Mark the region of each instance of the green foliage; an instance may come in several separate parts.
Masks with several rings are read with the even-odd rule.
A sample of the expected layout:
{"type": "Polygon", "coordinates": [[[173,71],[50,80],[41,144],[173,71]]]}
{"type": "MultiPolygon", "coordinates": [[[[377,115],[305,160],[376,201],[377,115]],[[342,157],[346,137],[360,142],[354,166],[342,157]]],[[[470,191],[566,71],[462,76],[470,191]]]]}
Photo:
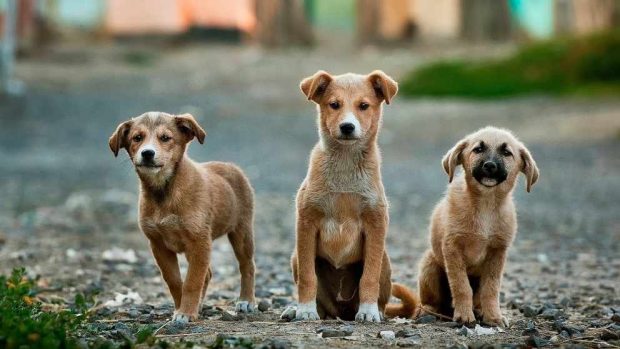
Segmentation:
{"type": "MultiPolygon", "coordinates": [[[[77,342],[69,334],[77,330],[84,320],[84,313],[67,310],[55,312],[46,312],[41,310],[41,305],[34,297],[34,281],[26,278],[24,269],[15,269],[10,277],[0,276],[0,347],[9,349],[16,348],[73,348],[77,346],[77,342]]],[[[78,306],[76,310],[83,310],[82,305],[86,305],[85,301],[78,306]]]]}
{"type": "Polygon", "coordinates": [[[464,61],[449,61],[436,63],[425,66],[409,74],[401,85],[401,91],[407,96],[460,96],[474,98],[490,98],[531,93],[549,93],[553,94],[574,93],[599,94],[620,92],[620,30],[576,39],[559,39],[525,46],[512,56],[501,60],[487,60],[474,62],[464,61]]]}
{"type": "Polygon", "coordinates": [[[240,337],[231,336],[220,334],[218,334],[214,343],[209,346],[210,349],[238,348],[246,348],[250,349],[255,347],[255,346],[251,339],[240,337]]]}

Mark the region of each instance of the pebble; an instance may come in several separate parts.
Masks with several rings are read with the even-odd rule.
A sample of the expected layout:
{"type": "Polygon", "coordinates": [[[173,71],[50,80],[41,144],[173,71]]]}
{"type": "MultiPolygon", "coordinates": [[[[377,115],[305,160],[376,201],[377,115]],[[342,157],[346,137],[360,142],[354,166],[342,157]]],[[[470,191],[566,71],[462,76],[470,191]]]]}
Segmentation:
{"type": "Polygon", "coordinates": [[[455,332],[459,335],[468,337],[474,334],[474,331],[465,326],[463,326],[455,332]]]}
{"type": "Polygon", "coordinates": [[[275,339],[273,339],[259,348],[264,349],[288,349],[292,347],[290,342],[283,340],[275,339]]]}
{"type": "Polygon", "coordinates": [[[616,313],[613,316],[612,314],[611,320],[615,322],[616,323],[620,323],[620,314],[616,313]]]}
{"type": "Polygon", "coordinates": [[[353,331],[353,327],[347,325],[343,326],[338,327],[340,328],[319,327],[316,332],[320,334],[321,334],[322,339],[323,338],[346,337],[352,335],[353,331]]]}
{"type": "Polygon", "coordinates": [[[601,332],[600,337],[601,339],[606,341],[613,340],[619,340],[620,338],[620,333],[612,331],[608,329],[605,329],[601,332]]]}
{"type": "Polygon", "coordinates": [[[541,317],[545,319],[550,320],[558,319],[561,314],[561,313],[559,310],[555,309],[545,309],[540,315],[541,317]]]}
{"type": "Polygon", "coordinates": [[[524,305],[521,309],[525,317],[534,317],[538,315],[542,310],[542,306],[524,305]]]}
{"type": "Polygon", "coordinates": [[[424,324],[433,323],[437,321],[437,319],[434,315],[428,314],[426,315],[424,315],[418,318],[414,321],[417,324],[424,324]]]}
{"type": "Polygon", "coordinates": [[[409,337],[411,338],[399,339],[396,343],[396,345],[399,347],[410,347],[419,346],[421,337],[419,338],[409,337]]]}
{"type": "Polygon", "coordinates": [[[543,338],[536,336],[531,336],[526,339],[526,345],[533,347],[539,348],[545,346],[549,344],[549,341],[543,338]]]}
{"type": "Polygon", "coordinates": [[[382,338],[386,340],[393,340],[396,338],[395,333],[395,332],[390,330],[386,330],[384,331],[380,331],[378,335],[378,338],[382,338]]]}
{"type": "Polygon", "coordinates": [[[226,311],[222,311],[221,313],[222,315],[220,319],[222,321],[239,321],[242,317],[243,316],[233,315],[226,311]]]}
{"type": "Polygon", "coordinates": [[[258,307],[259,311],[264,312],[269,310],[271,306],[271,304],[269,301],[265,300],[261,300],[258,305],[258,307]]]}
{"type": "Polygon", "coordinates": [[[405,338],[417,336],[419,337],[420,336],[418,331],[416,331],[408,329],[401,329],[395,333],[395,336],[398,338],[405,338]]]}
{"type": "Polygon", "coordinates": [[[449,321],[445,322],[441,322],[437,323],[437,326],[441,327],[450,328],[457,328],[461,326],[462,325],[457,322],[452,321],[449,321]]]}

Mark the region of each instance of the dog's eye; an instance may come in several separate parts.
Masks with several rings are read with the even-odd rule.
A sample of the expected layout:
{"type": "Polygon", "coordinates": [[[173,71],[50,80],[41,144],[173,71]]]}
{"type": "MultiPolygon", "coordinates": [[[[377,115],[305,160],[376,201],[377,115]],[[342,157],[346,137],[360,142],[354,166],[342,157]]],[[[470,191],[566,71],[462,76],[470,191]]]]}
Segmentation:
{"type": "Polygon", "coordinates": [[[369,108],[369,104],[365,102],[361,102],[359,106],[359,109],[363,111],[363,110],[367,110],[369,108]]]}
{"type": "Polygon", "coordinates": [[[340,108],[340,103],[336,101],[337,102],[333,102],[329,103],[329,105],[332,109],[336,110],[340,108]]]}
{"type": "Polygon", "coordinates": [[[503,156],[508,157],[513,155],[509,150],[505,149],[503,150],[501,151],[503,152],[501,152],[503,156]]]}
{"type": "Polygon", "coordinates": [[[161,141],[163,142],[167,142],[172,138],[167,135],[162,135],[160,138],[161,141]]]}
{"type": "Polygon", "coordinates": [[[484,148],[482,146],[478,146],[474,148],[473,151],[475,153],[479,154],[483,152],[484,152],[484,148]]]}
{"type": "Polygon", "coordinates": [[[136,135],[133,137],[133,141],[136,142],[141,142],[143,138],[141,135],[136,135]]]}

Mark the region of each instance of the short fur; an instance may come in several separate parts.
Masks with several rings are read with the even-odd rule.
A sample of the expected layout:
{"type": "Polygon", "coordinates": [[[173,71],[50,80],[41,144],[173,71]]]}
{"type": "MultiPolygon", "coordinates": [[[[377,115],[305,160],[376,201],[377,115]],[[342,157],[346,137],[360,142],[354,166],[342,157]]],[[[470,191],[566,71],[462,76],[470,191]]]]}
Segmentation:
{"type": "Polygon", "coordinates": [[[462,139],[443,158],[442,164],[451,182],[445,196],[436,207],[432,215],[430,229],[431,248],[427,250],[420,264],[418,285],[423,309],[433,312],[439,312],[453,317],[454,321],[469,323],[475,322],[474,309],[480,314],[484,323],[497,326],[508,325],[500,310],[499,297],[502,277],[507,251],[515,236],[517,228],[516,214],[512,194],[519,172],[523,172],[527,180],[526,188],[528,193],[540,174],[537,166],[528,149],[507,130],[490,127],[486,127],[462,139]],[[503,173],[497,177],[506,178],[501,182],[486,178],[476,177],[484,163],[493,160],[503,173]],[[463,166],[463,174],[454,177],[458,165],[463,166]]]}
{"type": "MultiPolygon", "coordinates": [[[[381,159],[377,143],[377,137],[381,122],[383,101],[388,105],[397,92],[397,84],[383,72],[375,71],[368,75],[347,74],[336,76],[321,71],[303,80],[300,87],[307,98],[317,104],[320,140],[311,152],[309,170],[296,197],[296,246],[291,262],[294,279],[297,285],[299,305],[295,317],[304,320],[317,320],[321,318],[337,318],[364,321],[380,321],[392,290],[390,262],[385,249],[385,241],[388,225],[388,205],[381,179],[380,166],[381,159]],[[342,125],[347,122],[355,124],[356,130],[350,135],[343,134],[342,125]]],[[[416,308],[415,295],[403,286],[394,286],[405,304],[388,307],[388,316],[411,316],[416,308]]]]}
{"type": "Polygon", "coordinates": [[[220,162],[196,163],[186,155],[187,144],[195,137],[202,144],[206,134],[190,114],[175,116],[160,112],[149,112],[120,124],[109,140],[110,148],[116,156],[121,148],[126,149],[140,179],[140,227],[150,242],[150,246],[163,278],[167,284],[175,304],[174,320],[184,322],[196,320],[211,277],[210,260],[212,240],[227,234],[239,263],[241,275],[241,286],[240,301],[237,305],[237,311],[252,311],[254,303],[254,282],[255,266],[253,258],[254,252],[253,221],[253,190],[247,178],[239,168],[233,164],[220,162]],[[184,282],[181,278],[177,258],[178,253],[184,253],[190,265],[184,282]],[[145,150],[153,150],[153,159],[149,160],[143,156],[145,150]]]}

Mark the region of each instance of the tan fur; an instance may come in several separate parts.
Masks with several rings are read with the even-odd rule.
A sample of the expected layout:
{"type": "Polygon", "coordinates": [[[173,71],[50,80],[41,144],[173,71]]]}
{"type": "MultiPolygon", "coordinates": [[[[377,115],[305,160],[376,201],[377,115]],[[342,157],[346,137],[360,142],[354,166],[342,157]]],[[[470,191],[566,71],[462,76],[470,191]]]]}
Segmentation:
{"type": "MultiPolygon", "coordinates": [[[[388,225],[388,205],[381,179],[380,166],[381,159],[377,143],[377,137],[381,122],[383,100],[388,104],[397,92],[397,84],[380,70],[365,76],[354,74],[333,76],[323,71],[301,81],[301,89],[306,96],[317,104],[320,140],[311,153],[308,173],[297,194],[296,203],[297,210],[296,247],[291,262],[300,304],[310,304],[316,300],[319,317],[350,319],[357,318],[364,321],[365,316],[357,311],[360,304],[377,304],[382,314],[391,292],[390,263],[385,248],[385,241],[388,225]],[[351,115],[355,116],[360,127],[358,140],[345,140],[339,138],[339,128],[342,122],[351,115]],[[329,105],[338,102],[339,108],[335,109],[329,105]],[[368,105],[367,109],[362,109],[363,102],[368,105]]],[[[400,308],[395,306],[391,309],[393,314],[399,313],[400,308]]],[[[417,306],[408,304],[400,307],[407,309],[417,306]]]]}
{"type": "Polygon", "coordinates": [[[190,114],[175,116],[159,112],[149,112],[121,124],[109,140],[111,150],[117,155],[121,148],[126,149],[140,179],[140,227],[149,240],[154,256],[175,303],[175,320],[196,320],[211,276],[210,259],[212,240],[227,234],[239,263],[241,275],[241,289],[240,300],[254,304],[254,292],[253,189],[242,171],[236,165],[221,162],[195,163],[186,154],[187,144],[194,138],[204,142],[205,133],[190,114]],[[138,151],[148,144],[152,145],[156,152],[155,162],[163,166],[158,170],[141,167],[138,151]],[[177,258],[179,253],[185,253],[189,266],[185,282],[181,278],[177,258]],[[164,141],[164,135],[170,138],[164,141]]]}
{"type": "Polygon", "coordinates": [[[526,147],[507,130],[486,127],[460,140],[445,156],[442,164],[451,182],[445,196],[436,207],[432,215],[430,229],[431,247],[421,260],[418,285],[423,308],[435,312],[440,312],[453,317],[455,321],[470,323],[475,321],[474,310],[479,311],[485,324],[506,325],[500,311],[499,294],[507,250],[515,236],[517,228],[516,214],[512,194],[519,172],[526,174],[528,192],[537,180],[539,172],[535,162],[526,147]],[[474,166],[481,161],[483,155],[472,151],[482,141],[489,151],[497,151],[504,144],[511,154],[501,154],[507,173],[506,180],[492,187],[483,186],[472,175],[474,166]],[[454,178],[456,169],[461,164],[464,173],[454,178]]]}

